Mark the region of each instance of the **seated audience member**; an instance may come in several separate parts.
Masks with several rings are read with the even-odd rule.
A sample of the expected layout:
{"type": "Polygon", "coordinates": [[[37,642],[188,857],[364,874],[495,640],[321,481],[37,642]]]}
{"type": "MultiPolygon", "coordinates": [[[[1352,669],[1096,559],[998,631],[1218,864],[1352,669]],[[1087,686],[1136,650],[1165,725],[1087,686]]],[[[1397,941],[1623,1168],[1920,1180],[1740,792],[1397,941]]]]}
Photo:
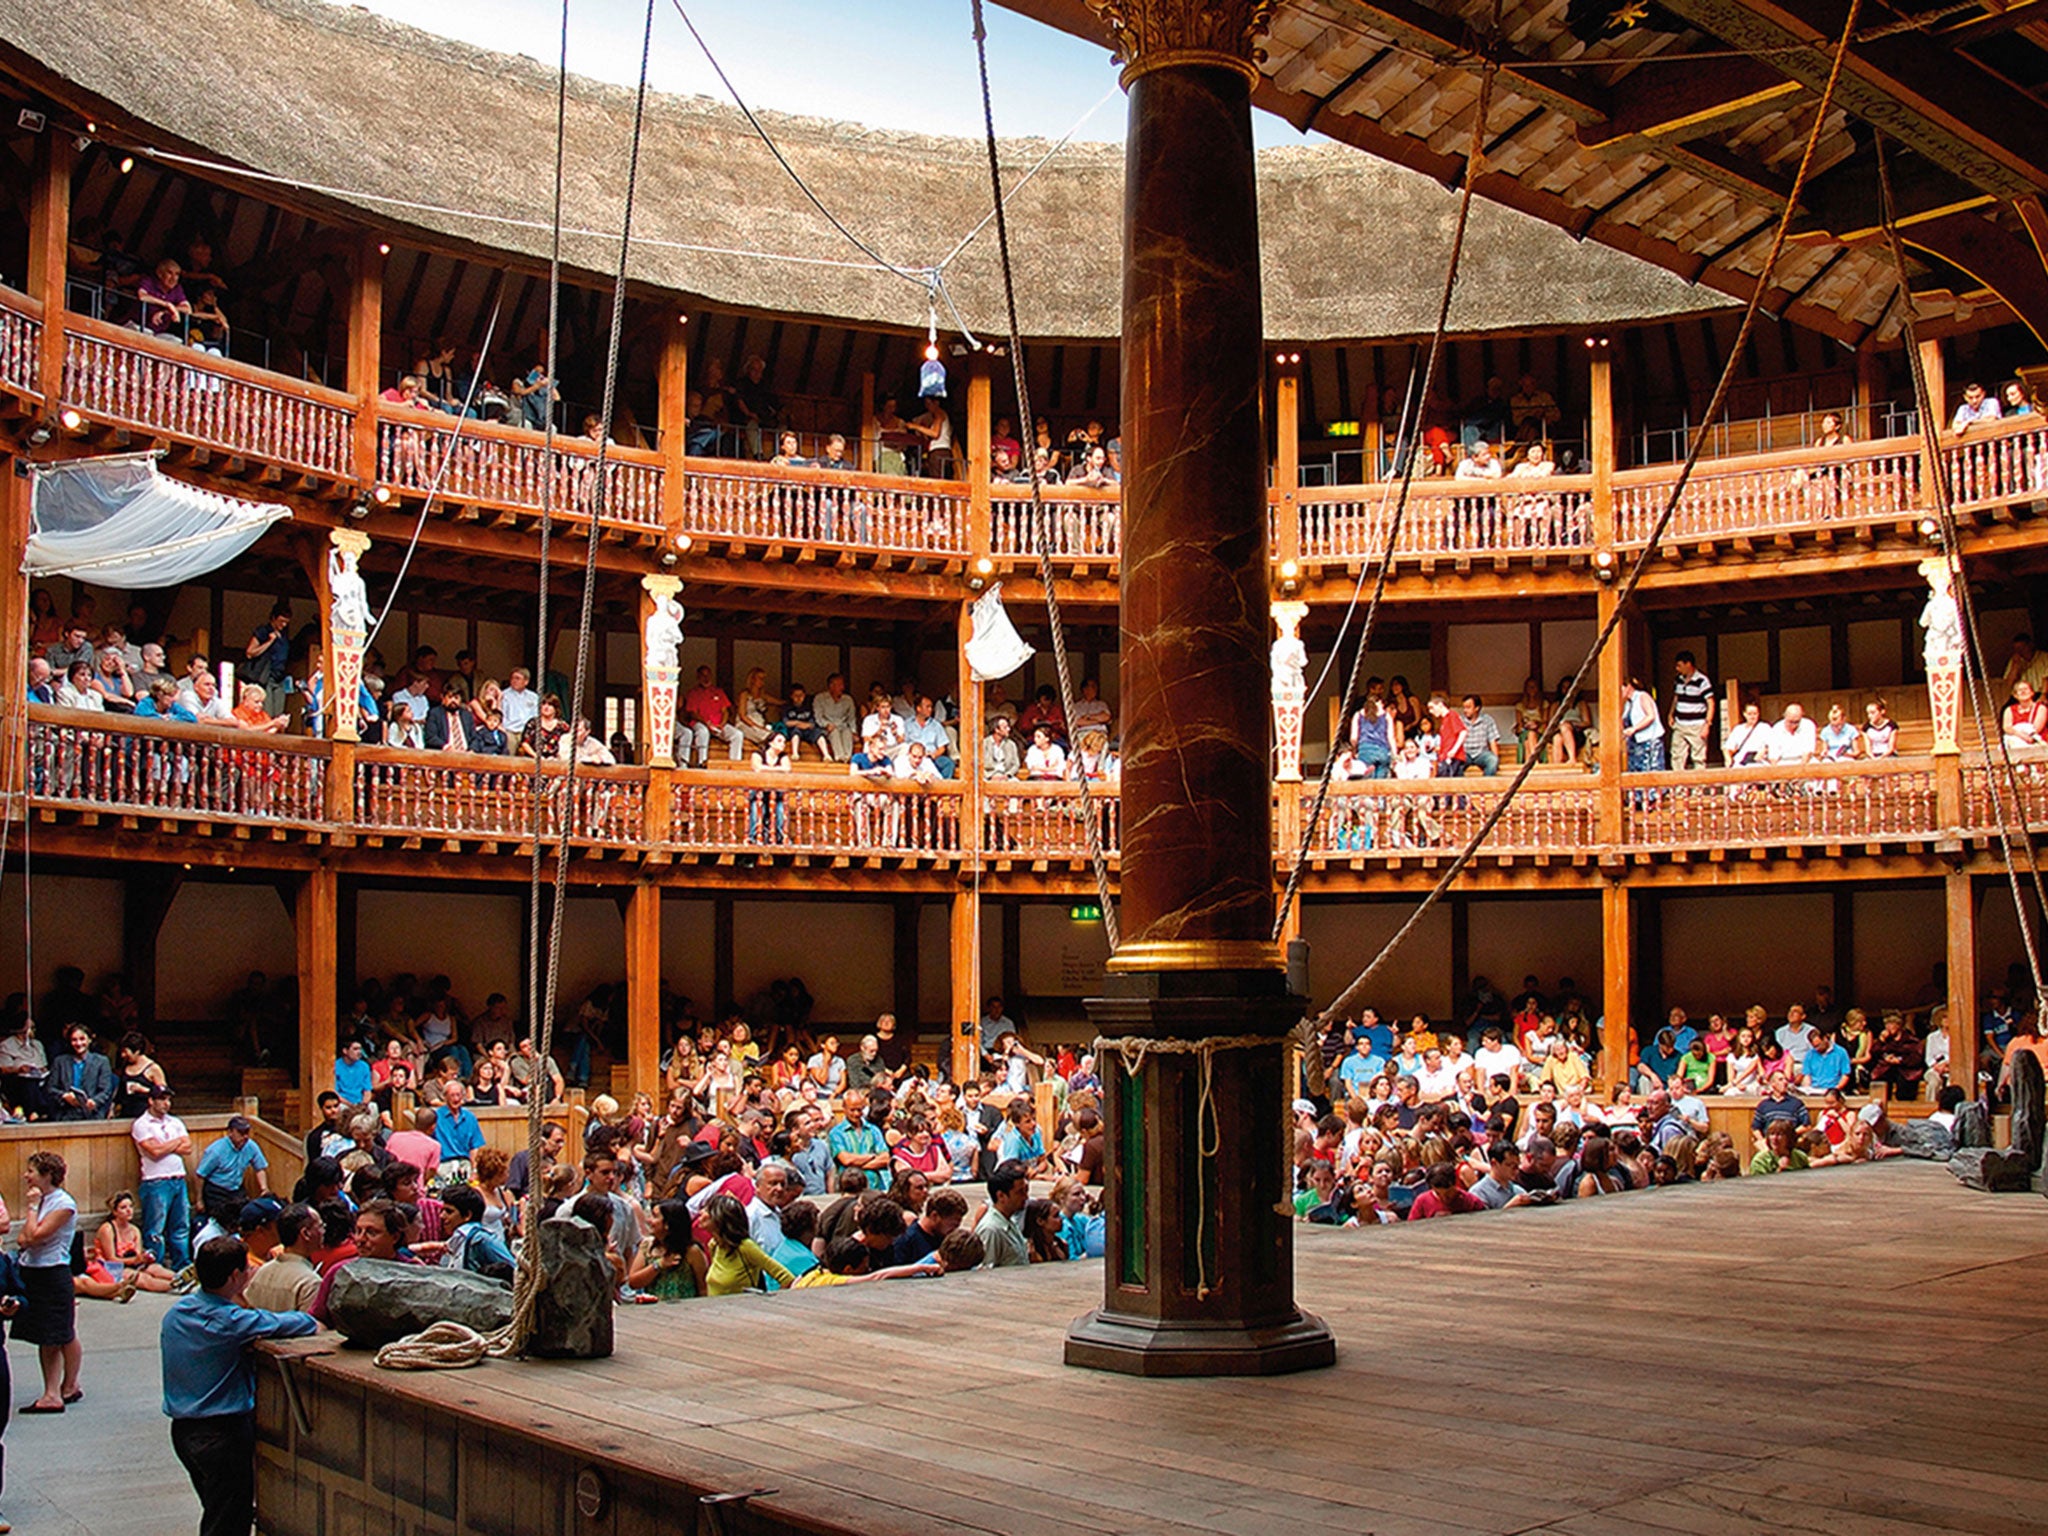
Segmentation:
{"type": "Polygon", "coordinates": [[[1446,1161],[1433,1164],[1427,1170],[1425,1189],[1416,1195],[1410,1206],[1407,1219],[1412,1221],[1459,1214],[1482,1212],[1491,1209],[1485,1202],[1459,1187],[1456,1164],[1446,1161]]]}
{"type": "Polygon", "coordinates": [[[1797,1146],[1798,1130],[1789,1118],[1781,1117],[1771,1120],[1765,1127],[1761,1146],[1752,1158],[1747,1172],[1754,1175],[1806,1169],[1810,1166],[1808,1155],[1797,1146]]]}
{"type": "Polygon", "coordinates": [[[275,1229],[278,1246],[251,1279],[245,1298],[250,1306],[269,1312],[309,1312],[319,1293],[322,1277],[316,1261],[325,1243],[325,1230],[319,1211],[301,1202],[286,1207],[276,1218],[275,1229]]]}
{"type": "Polygon", "coordinates": [[[1789,1088],[1787,1076],[1782,1071],[1766,1078],[1766,1093],[1758,1102],[1752,1116],[1752,1133],[1754,1146],[1758,1151],[1766,1147],[1765,1134],[1772,1123],[1782,1120],[1789,1123],[1795,1135],[1812,1123],[1810,1111],[1802,1099],[1789,1088]]]}
{"type": "Polygon", "coordinates": [[[1030,1249],[1021,1218],[1029,1197],[1029,1170],[1020,1162],[997,1163],[987,1180],[988,1203],[974,1231],[986,1249],[985,1268],[1023,1266],[1030,1264],[1030,1249]]]}

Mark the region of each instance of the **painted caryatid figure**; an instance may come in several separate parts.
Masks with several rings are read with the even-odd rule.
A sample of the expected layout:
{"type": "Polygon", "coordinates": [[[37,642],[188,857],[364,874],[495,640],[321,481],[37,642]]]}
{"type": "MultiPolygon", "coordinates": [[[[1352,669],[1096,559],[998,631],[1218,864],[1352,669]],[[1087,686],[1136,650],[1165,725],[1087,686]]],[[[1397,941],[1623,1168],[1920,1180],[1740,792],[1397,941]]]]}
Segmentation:
{"type": "Polygon", "coordinates": [[[1960,609],[1953,591],[1953,570],[1946,558],[1931,557],[1921,562],[1918,569],[1929,584],[1930,592],[1918,621],[1924,632],[1923,654],[1928,681],[1933,731],[1933,751],[1937,754],[1953,754],[1958,751],[1957,734],[1965,643],[1960,609]]]}
{"type": "Polygon", "coordinates": [[[676,595],[684,584],[678,576],[650,575],[641,579],[650,601],[643,627],[643,694],[646,713],[650,764],[659,767],[673,767],[680,651],[685,610],[676,595]]]}
{"type": "Polygon", "coordinates": [[[331,714],[333,739],[352,742],[360,740],[360,703],[363,661],[371,620],[367,590],[358,563],[371,544],[369,536],[356,529],[338,528],[331,531],[328,572],[331,714]]]}
{"type": "Polygon", "coordinates": [[[1308,604],[1297,601],[1273,602],[1272,615],[1279,632],[1271,648],[1271,685],[1277,759],[1276,779],[1297,782],[1301,776],[1301,736],[1306,695],[1307,651],[1297,632],[1307,614],[1308,604]]]}

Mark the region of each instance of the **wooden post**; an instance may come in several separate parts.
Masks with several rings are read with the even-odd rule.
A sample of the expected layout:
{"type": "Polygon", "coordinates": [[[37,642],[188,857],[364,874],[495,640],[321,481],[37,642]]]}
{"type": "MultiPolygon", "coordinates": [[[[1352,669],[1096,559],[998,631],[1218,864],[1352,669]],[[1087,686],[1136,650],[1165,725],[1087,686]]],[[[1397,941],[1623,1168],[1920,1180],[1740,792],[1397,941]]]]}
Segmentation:
{"type": "Polygon", "coordinates": [[[893,922],[892,932],[893,1008],[901,1026],[906,1020],[913,1029],[921,1018],[919,947],[919,899],[915,896],[899,896],[891,902],[893,922]]]}
{"type": "Polygon", "coordinates": [[[321,864],[306,872],[297,890],[294,909],[299,1013],[299,1118],[310,1125],[319,1092],[331,1086],[338,1036],[338,878],[333,866],[321,864]]]}
{"type": "Polygon", "coordinates": [[[25,756],[27,750],[26,695],[29,583],[19,564],[28,538],[33,480],[28,476],[8,473],[4,490],[0,490],[0,549],[9,556],[0,562],[0,736],[7,743],[4,763],[0,763],[0,794],[27,787],[25,756]]]}
{"type": "Polygon", "coordinates": [[[1857,349],[1855,390],[1850,431],[1864,441],[1878,436],[1878,423],[1876,412],[1885,388],[1886,372],[1882,354],[1874,344],[1867,344],[1857,349]]]}
{"type": "Polygon", "coordinates": [[[683,529],[687,487],[688,385],[688,315],[677,314],[674,324],[664,328],[658,380],[658,422],[664,470],[661,510],[668,550],[674,548],[674,539],[683,529]]]}
{"type": "Polygon", "coordinates": [[[1604,1090],[1626,1081],[1629,1067],[1628,1041],[1634,965],[1631,894],[1625,885],[1610,882],[1602,887],[1603,968],[1602,973],[1603,1013],[1601,1028],[1600,1082],[1604,1090]]]}
{"type": "MultiPolygon", "coordinates": [[[[63,132],[52,127],[37,137],[29,222],[29,246],[26,277],[28,292],[41,302],[44,321],[39,361],[39,383],[44,399],[44,418],[54,421],[61,410],[65,349],[66,284],[71,200],[71,178],[75,153],[72,140],[63,132]]],[[[7,550],[16,551],[22,546],[10,542],[7,550]]]]}
{"type": "Polygon", "coordinates": [[[381,360],[382,286],[386,254],[382,242],[373,232],[365,232],[359,237],[351,269],[347,349],[347,389],[355,398],[357,414],[354,443],[354,473],[362,491],[372,491],[378,480],[377,406],[381,360]]]}
{"type": "Polygon", "coordinates": [[[735,913],[733,899],[730,895],[717,895],[713,898],[714,944],[713,1006],[717,1016],[721,1021],[734,1007],[735,979],[735,913]]]}
{"type": "Polygon", "coordinates": [[[1275,417],[1275,455],[1272,489],[1277,506],[1274,560],[1282,570],[1292,562],[1297,571],[1301,551],[1299,501],[1300,476],[1299,463],[1300,430],[1299,415],[1299,352],[1285,352],[1276,356],[1275,417]]]}
{"type": "Polygon", "coordinates": [[[627,1000],[627,1059],[630,1092],[659,1097],[661,934],[662,887],[656,884],[644,882],[633,885],[624,911],[627,1000]]]}
{"type": "MultiPolygon", "coordinates": [[[[1596,596],[1597,627],[1604,631],[1619,601],[1613,583],[1620,569],[1620,557],[1613,551],[1617,528],[1613,492],[1613,477],[1616,465],[1611,358],[1605,338],[1593,338],[1590,361],[1590,467],[1593,485],[1592,518],[1595,559],[1606,556],[1608,578],[1599,584],[1596,596]]],[[[1621,686],[1625,675],[1624,632],[1619,629],[1599,657],[1596,686],[1599,786],[1596,808],[1596,827],[1602,863],[1618,860],[1623,828],[1621,780],[1625,762],[1621,723],[1621,686]]]]}
{"type": "Polygon", "coordinates": [[[857,452],[857,469],[862,472],[873,472],[876,461],[877,434],[875,410],[875,376],[871,370],[861,375],[860,424],[857,452]]]}
{"type": "Polygon", "coordinates": [[[992,541],[992,384],[986,352],[974,354],[969,362],[968,375],[965,451],[965,472],[969,485],[968,570],[982,575],[982,563],[989,557],[992,541]]]}
{"type": "Polygon", "coordinates": [[[1977,905],[1973,879],[1967,872],[1953,871],[1944,876],[1948,1021],[1950,1048],[1950,1082],[1961,1087],[1968,1098],[1977,1098],[1977,1079],[1980,1039],[1978,1001],[1976,915],[1977,905]]]}
{"type": "Polygon", "coordinates": [[[950,1067],[954,1083],[961,1084],[973,1079],[979,1071],[977,1028],[982,1002],[980,935],[980,901],[978,889],[971,883],[962,885],[951,897],[950,926],[950,1005],[947,1021],[950,1067]]]}
{"type": "Polygon", "coordinates": [[[1921,342],[1919,346],[1921,365],[1925,378],[1927,397],[1936,420],[1931,424],[1937,432],[1946,424],[1948,391],[1946,381],[1944,357],[1940,340],[1933,338],[1921,342]]]}
{"type": "MultiPolygon", "coordinates": [[[[958,777],[962,791],[960,801],[960,870],[963,883],[951,899],[950,1009],[946,1020],[954,1082],[963,1083],[979,1072],[978,1047],[975,1030],[983,1000],[980,945],[980,900],[976,878],[983,852],[983,787],[984,693],[966,658],[965,646],[972,633],[971,603],[961,603],[958,621],[959,679],[957,694],[960,703],[958,777]]],[[[988,527],[985,520],[979,525],[985,539],[988,527]]]]}

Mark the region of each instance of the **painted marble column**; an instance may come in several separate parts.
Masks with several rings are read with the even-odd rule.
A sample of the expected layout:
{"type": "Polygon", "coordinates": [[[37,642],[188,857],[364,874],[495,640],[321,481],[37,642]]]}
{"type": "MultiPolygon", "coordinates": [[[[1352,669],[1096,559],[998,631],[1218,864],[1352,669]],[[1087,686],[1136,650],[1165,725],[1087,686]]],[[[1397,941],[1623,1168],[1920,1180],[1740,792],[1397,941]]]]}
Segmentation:
{"type": "Polygon", "coordinates": [[[1122,435],[1124,457],[1120,683],[1123,735],[1120,943],[1089,1014],[1102,1038],[1161,1044],[1102,1053],[1107,1138],[1105,1304],[1069,1329],[1067,1363],[1143,1375],[1263,1374],[1331,1363],[1335,1344],[1323,1326],[1294,1307],[1281,1037],[1300,1016],[1301,1000],[1290,996],[1273,928],[1266,464],[1260,416],[1263,353],[1258,233],[1249,97],[1258,73],[1252,50],[1271,0],[1089,0],[1117,46],[1129,99],[1124,224],[1122,435]]]}
{"type": "Polygon", "coordinates": [[[360,705],[363,661],[370,624],[369,601],[358,563],[373,542],[367,534],[349,527],[331,530],[328,563],[328,675],[330,735],[336,741],[356,742],[360,740],[360,705]]]}
{"type": "Polygon", "coordinates": [[[648,600],[644,619],[643,692],[648,765],[663,768],[673,767],[679,681],[679,654],[685,610],[676,595],[684,585],[680,578],[670,575],[646,575],[640,580],[648,600]]]}

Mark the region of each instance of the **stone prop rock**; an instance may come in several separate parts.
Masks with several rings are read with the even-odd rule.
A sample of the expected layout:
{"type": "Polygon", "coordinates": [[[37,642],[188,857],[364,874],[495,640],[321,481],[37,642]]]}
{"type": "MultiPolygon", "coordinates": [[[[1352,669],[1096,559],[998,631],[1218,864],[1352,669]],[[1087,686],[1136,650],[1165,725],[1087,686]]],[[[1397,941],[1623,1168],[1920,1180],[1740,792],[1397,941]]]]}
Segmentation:
{"type": "Polygon", "coordinates": [[[2018,1154],[2005,1150],[1972,1147],[1960,1150],[1949,1160],[1949,1171],[1968,1187],[1992,1193],[2027,1192],[2032,1186],[2032,1173],[2018,1154]]]}
{"type": "Polygon", "coordinates": [[[547,1358],[606,1358],[613,1353],[613,1307],[617,1277],[606,1255],[604,1239],[595,1228],[572,1215],[559,1215],[540,1224],[537,1237],[543,1280],[536,1307],[533,1334],[527,1348],[528,1355],[547,1358]]]}
{"type": "Polygon", "coordinates": [[[1893,1122],[1894,1130],[1892,1144],[1898,1146],[1907,1156],[1934,1161],[1948,1161],[1955,1150],[1954,1141],[1949,1131],[1928,1119],[1893,1122]]]}
{"type": "Polygon", "coordinates": [[[509,1286],[473,1273],[359,1257],[343,1265],[336,1275],[328,1300],[328,1321],[354,1345],[377,1347],[423,1330],[438,1321],[456,1321],[485,1334],[510,1323],[514,1304],[509,1286]]]}
{"type": "Polygon", "coordinates": [[[2030,1050],[2015,1050],[2010,1055],[2010,1145],[2013,1152],[2023,1158],[2029,1171],[2038,1171],[2043,1167],[2044,1117],[2048,1117],[2048,1104],[2043,1104],[2048,1092],[2039,1058],[2030,1050]]]}
{"type": "Polygon", "coordinates": [[[1972,1148],[1991,1148],[1993,1144],[1989,1114],[1981,1102],[1973,1100],[1964,1103],[1956,1112],[1953,1128],[1953,1142],[1957,1151],[1972,1148]]]}

